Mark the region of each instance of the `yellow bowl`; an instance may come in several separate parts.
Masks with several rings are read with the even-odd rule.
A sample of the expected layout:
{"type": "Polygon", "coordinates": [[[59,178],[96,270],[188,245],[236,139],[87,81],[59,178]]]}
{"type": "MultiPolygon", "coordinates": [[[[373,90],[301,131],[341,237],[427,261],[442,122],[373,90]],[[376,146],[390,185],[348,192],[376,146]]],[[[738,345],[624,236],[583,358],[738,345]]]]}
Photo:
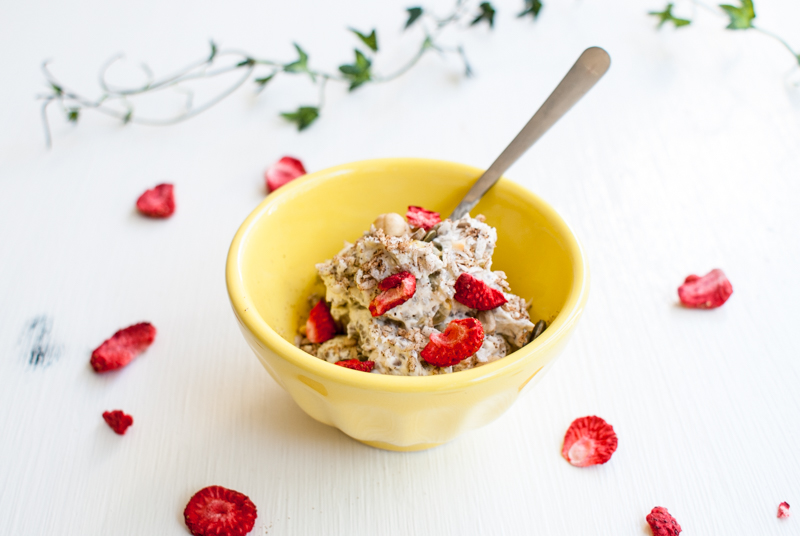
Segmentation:
{"type": "Polygon", "coordinates": [[[271,194],[249,215],[235,235],[228,255],[226,271],[228,294],[245,338],[267,371],[309,416],[371,446],[394,450],[420,450],[438,445],[494,420],[539,380],[563,349],[583,310],[588,295],[588,272],[581,246],[567,224],[546,202],[517,184],[502,178],[471,213],[483,213],[499,233],[493,269],[506,271],[512,292],[532,301],[531,318],[548,320],[548,329],[533,342],[501,360],[463,372],[425,377],[405,377],[363,373],[332,365],[298,349],[293,343],[297,328],[308,313],[307,298],[317,284],[315,264],[336,255],[345,240],[355,241],[380,213],[395,212],[404,214],[408,205],[419,205],[448,215],[483,171],[466,165],[426,159],[397,158],[360,161],[308,174],[271,194]]]}

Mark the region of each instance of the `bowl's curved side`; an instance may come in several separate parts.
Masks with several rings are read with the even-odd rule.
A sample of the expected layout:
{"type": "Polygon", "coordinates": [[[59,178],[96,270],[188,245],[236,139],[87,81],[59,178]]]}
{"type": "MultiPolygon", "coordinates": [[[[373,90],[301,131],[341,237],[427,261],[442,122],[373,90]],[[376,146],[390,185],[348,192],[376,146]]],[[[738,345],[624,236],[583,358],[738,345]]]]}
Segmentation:
{"type": "Polygon", "coordinates": [[[541,297],[532,310],[552,315],[548,329],[536,341],[502,360],[468,371],[431,377],[397,377],[360,373],[331,365],[304,353],[288,341],[302,313],[297,305],[303,302],[314,276],[313,264],[333,255],[342,237],[352,238],[369,226],[376,213],[394,211],[409,204],[419,204],[448,213],[482,170],[458,164],[418,159],[384,159],[347,164],[308,175],[272,194],[246,219],[235,236],[229,252],[226,275],[231,302],[245,338],[267,370],[311,417],[338,428],[361,442],[410,450],[445,442],[466,431],[482,426],[502,414],[520,394],[537,382],[563,348],[581,314],[587,298],[588,274],[581,247],[570,228],[549,205],[523,188],[504,179],[483,199],[477,210],[486,214],[499,231],[498,266],[508,271],[512,289],[520,295],[541,297]],[[558,255],[558,262],[545,263],[537,256],[558,255]],[[376,191],[390,191],[389,199],[373,199],[376,191]],[[338,204],[349,208],[344,212],[330,209],[338,204]]]}
{"type": "Polygon", "coordinates": [[[420,450],[447,442],[466,432],[482,427],[501,416],[524,391],[528,391],[547,371],[566,345],[569,333],[554,340],[533,358],[493,376],[493,381],[480,383],[470,388],[410,393],[406,392],[381,391],[337,383],[293,364],[262,344],[242,325],[243,335],[264,367],[306,413],[317,421],[337,428],[355,439],[371,445],[393,450],[420,450]]]}

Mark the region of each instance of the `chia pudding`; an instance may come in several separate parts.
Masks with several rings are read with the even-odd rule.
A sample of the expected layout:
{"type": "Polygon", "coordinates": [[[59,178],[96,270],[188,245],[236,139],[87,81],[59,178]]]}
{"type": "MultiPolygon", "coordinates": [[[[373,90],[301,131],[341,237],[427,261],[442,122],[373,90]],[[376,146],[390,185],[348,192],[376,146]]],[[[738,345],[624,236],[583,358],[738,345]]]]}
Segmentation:
{"type": "Polygon", "coordinates": [[[306,352],[328,362],[367,372],[395,375],[420,376],[450,373],[474,368],[500,359],[525,345],[545,328],[544,322],[532,323],[526,301],[511,292],[505,272],[492,270],[492,258],[498,234],[483,215],[440,221],[438,213],[410,206],[406,218],[394,213],[380,215],[366,232],[353,243],[345,242],[344,248],[331,259],[315,265],[325,288],[325,297],[311,297],[314,304],[307,322],[299,328],[295,344],[306,352]]]}

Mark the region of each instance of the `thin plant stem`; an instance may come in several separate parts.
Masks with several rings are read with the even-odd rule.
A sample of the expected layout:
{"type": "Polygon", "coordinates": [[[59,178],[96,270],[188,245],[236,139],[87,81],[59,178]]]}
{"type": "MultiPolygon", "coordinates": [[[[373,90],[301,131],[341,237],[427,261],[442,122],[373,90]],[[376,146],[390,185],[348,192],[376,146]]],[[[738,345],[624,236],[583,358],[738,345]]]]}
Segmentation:
{"type": "MultiPolygon", "coordinates": [[[[479,0],[455,0],[455,5],[449,14],[440,19],[426,9],[417,25],[423,30],[424,39],[413,56],[400,67],[386,75],[373,72],[370,64],[361,74],[355,75],[349,65],[350,71],[328,72],[310,69],[305,64],[298,70],[298,62],[286,63],[255,57],[242,50],[233,49],[219,50],[212,41],[210,54],[189,64],[162,78],[157,78],[147,64],[139,65],[147,80],[142,84],[129,87],[117,86],[109,82],[107,75],[111,67],[125,57],[120,54],[113,56],[102,65],[98,74],[98,83],[101,93],[97,98],[92,99],[68,88],[49,71],[47,60],[42,65],[43,73],[51,92],[36,97],[43,101],[41,112],[47,148],[52,147],[52,132],[48,119],[48,111],[51,104],[57,102],[70,121],[77,121],[82,111],[92,110],[127,123],[154,126],[170,125],[187,120],[211,108],[235,92],[251,78],[259,67],[269,67],[272,71],[262,78],[254,77],[260,91],[279,73],[308,75],[318,87],[319,95],[317,113],[325,105],[325,94],[330,82],[350,84],[351,90],[365,83],[386,83],[401,77],[413,68],[429,50],[436,50],[443,54],[457,54],[463,62],[466,76],[470,76],[471,70],[463,46],[451,47],[443,46],[437,40],[446,27],[457,27],[473,11],[477,9],[479,0]],[[185,93],[186,101],[182,112],[162,119],[140,116],[134,112],[134,98],[146,94],[152,94],[169,88],[185,93]],[[231,73],[242,69],[242,75],[208,101],[198,106],[194,105],[194,92],[182,85],[188,82],[198,82],[231,73]],[[232,62],[228,65],[220,65],[220,60],[232,62]]],[[[302,125],[298,122],[299,130],[307,127],[309,123],[302,125]]],[[[294,114],[283,113],[288,118],[294,114]]]]}
{"type": "Polygon", "coordinates": [[[721,14],[720,9],[716,7],[707,4],[699,0],[691,0],[694,5],[706,10],[707,11],[719,15],[721,14]]]}
{"type": "Polygon", "coordinates": [[[760,33],[773,39],[777,41],[791,53],[797,63],[800,64],[800,56],[784,39],[777,35],[769,31],[753,25],[753,29],[760,33]]]}
{"type": "Polygon", "coordinates": [[[327,82],[329,78],[327,75],[323,75],[320,77],[319,90],[318,108],[322,108],[324,104],[325,98],[325,89],[327,82]]]}
{"type": "Polygon", "coordinates": [[[373,81],[380,83],[388,82],[398,78],[403,75],[414,67],[428,50],[432,48],[428,37],[426,39],[412,58],[403,66],[393,73],[386,76],[373,76],[373,81]]]}
{"type": "MultiPolygon", "coordinates": [[[[756,31],[777,41],[790,52],[797,63],[800,64],[800,54],[791,47],[788,42],[776,34],[752,24],[751,28],[756,31]]],[[[718,6],[712,6],[700,0],[692,0],[692,4],[720,16],[726,15],[720,10],[718,6]]]]}
{"type": "Polygon", "coordinates": [[[47,115],[47,109],[49,105],[52,101],[52,99],[47,99],[43,104],[41,109],[41,113],[44,131],[46,148],[49,149],[52,147],[52,139],[51,132],[47,115]]]}

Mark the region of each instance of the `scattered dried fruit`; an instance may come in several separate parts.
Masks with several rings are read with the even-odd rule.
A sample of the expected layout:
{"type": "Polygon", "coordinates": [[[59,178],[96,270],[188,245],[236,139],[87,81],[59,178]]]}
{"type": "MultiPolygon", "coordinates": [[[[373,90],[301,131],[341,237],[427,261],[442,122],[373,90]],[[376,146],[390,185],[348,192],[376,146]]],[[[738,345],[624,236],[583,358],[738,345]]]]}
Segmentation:
{"type": "Polygon", "coordinates": [[[423,359],[433,365],[441,367],[448,367],[456,364],[476,353],[481,348],[484,338],[484,331],[480,322],[476,318],[455,319],[448,324],[443,333],[434,333],[430,335],[430,340],[420,354],[423,359]]]}
{"type": "Polygon", "coordinates": [[[284,156],[278,161],[266,170],[264,174],[267,190],[270,193],[291,181],[301,176],[306,174],[306,170],[300,160],[289,156],[284,156]]]}
{"type": "Polygon", "coordinates": [[[427,210],[418,206],[409,206],[406,214],[406,218],[411,226],[415,228],[421,228],[427,231],[435,225],[441,222],[441,218],[439,213],[427,210]]]}
{"type": "Polygon", "coordinates": [[[242,493],[219,486],[210,486],[200,490],[192,496],[184,511],[185,522],[191,533],[196,536],[243,536],[253,529],[257,515],[257,508],[250,499],[242,493]]]}
{"type": "Polygon", "coordinates": [[[508,301],[502,292],[489,286],[484,282],[467,273],[462,273],[458,278],[454,286],[455,292],[454,299],[470,308],[482,311],[487,311],[503,305],[508,301]]]}
{"type": "Polygon", "coordinates": [[[357,359],[351,359],[335,362],[336,365],[340,366],[354,370],[366,372],[371,372],[374,367],[374,361],[361,361],[357,359]]]}
{"type": "Polygon", "coordinates": [[[678,536],[682,530],[676,519],[669,514],[666,508],[662,507],[654,507],[650,513],[646,516],[646,520],[651,528],[654,536],[678,536]]]}
{"type": "Polygon", "coordinates": [[[118,331],[110,338],[102,343],[91,355],[90,363],[95,372],[101,373],[123,367],[150,346],[154,340],[156,333],[156,328],[151,324],[146,322],[133,325],[118,331]]]}
{"type": "Polygon", "coordinates": [[[114,432],[120,435],[124,435],[128,427],[129,427],[133,424],[133,420],[132,416],[126,414],[120,410],[115,410],[111,411],[107,411],[102,414],[104,420],[114,432]]]}
{"type": "Polygon", "coordinates": [[[722,270],[715,269],[702,277],[695,275],[691,275],[686,278],[684,284],[679,287],[678,292],[681,303],[686,307],[697,308],[714,308],[719,307],[725,303],[731,295],[733,291],[732,286],[722,270]]]}
{"type": "Polygon", "coordinates": [[[587,416],[573,421],[565,434],[562,452],[562,456],[571,464],[578,467],[584,467],[608,462],[617,448],[618,440],[612,426],[601,418],[594,416],[587,416]]]}
{"type": "Polygon", "coordinates": [[[143,215],[154,218],[168,218],[175,212],[174,188],[172,184],[160,184],[146,191],[139,197],[136,204],[137,208],[143,215]]]}
{"type": "Polygon", "coordinates": [[[337,331],[337,326],[324,299],[318,302],[311,310],[306,325],[306,337],[313,343],[322,343],[334,337],[337,331]]]}
{"type": "Polygon", "coordinates": [[[369,309],[373,317],[381,316],[393,308],[398,306],[412,298],[416,290],[416,279],[410,272],[404,271],[392,275],[380,281],[378,287],[382,292],[375,297],[369,305],[369,309]]]}
{"type": "Polygon", "coordinates": [[[790,517],[790,506],[787,502],[783,502],[779,504],[778,509],[777,517],[780,518],[786,518],[790,517]]]}

